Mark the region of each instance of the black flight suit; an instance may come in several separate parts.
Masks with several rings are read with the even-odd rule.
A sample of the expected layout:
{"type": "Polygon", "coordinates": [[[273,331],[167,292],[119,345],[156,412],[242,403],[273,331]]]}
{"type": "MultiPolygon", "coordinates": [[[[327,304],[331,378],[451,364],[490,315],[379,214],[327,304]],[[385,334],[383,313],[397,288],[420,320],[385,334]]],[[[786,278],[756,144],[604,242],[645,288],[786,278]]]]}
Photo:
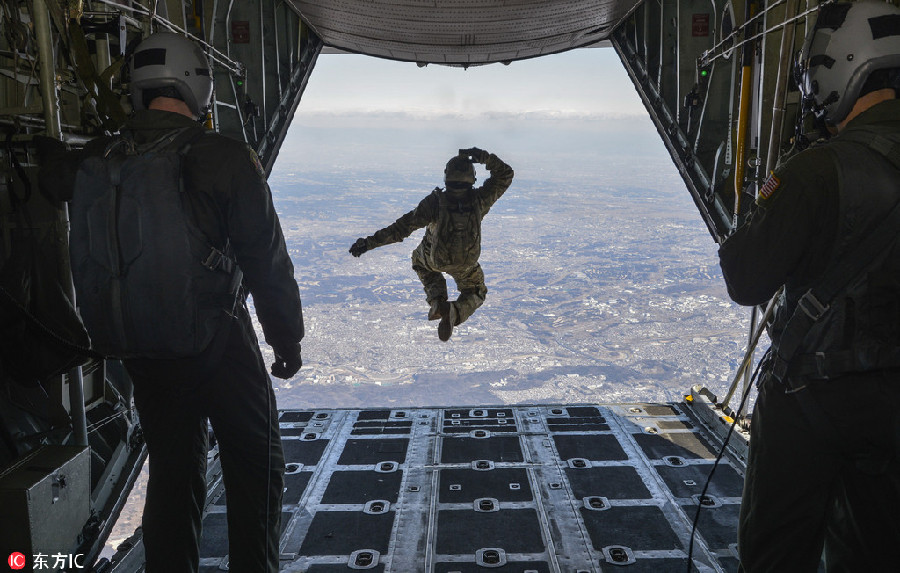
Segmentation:
{"type": "MultiPolygon", "coordinates": [[[[275,396],[246,305],[239,305],[235,319],[226,322],[207,349],[200,356],[173,360],[133,359],[123,361],[135,385],[134,397],[149,453],[150,472],[143,518],[143,533],[148,573],[197,572],[202,513],[205,502],[209,420],[217,440],[226,491],[230,570],[238,572],[278,571],[284,464],[275,396]]],[[[182,169],[193,218],[213,245],[221,245],[229,238],[268,343],[276,350],[296,348],[304,334],[300,297],[292,266],[262,167],[247,145],[212,132],[194,139],[182,169]]],[[[47,161],[42,169],[42,189],[64,200],[70,198],[79,158],[104,150],[107,139],[90,141],[84,150],[47,161]]],[[[138,111],[126,125],[138,143],[154,141],[172,130],[187,127],[201,129],[195,121],[179,114],[156,110],[138,111]]]]}
{"type": "MultiPolygon", "coordinates": [[[[764,373],[752,420],[750,450],[739,523],[739,549],[743,571],[816,571],[824,548],[828,571],[895,571],[900,561],[900,370],[896,365],[863,369],[848,368],[824,378],[817,374],[799,373],[794,360],[785,380],[793,386],[809,385],[795,393],[764,373]]],[[[884,126],[894,134],[900,133],[900,100],[891,100],[874,106],[850,121],[835,141],[804,151],[787,162],[763,188],[751,219],[723,243],[718,254],[731,298],[743,305],[764,304],[784,284],[784,301],[770,330],[776,343],[785,317],[791,314],[799,298],[842,256],[853,256],[851,242],[858,243],[900,197],[900,172],[882,189],[868,188],[865,174],[842,188],[843,172],[837,153],[840,139],[869,126],[884,126]],[[891,204],[878,215],[861,216],[874,197],[889,198],[891,204]]],[[[891,343],[895,346],[900,303],[899,248],[894,244],[886,261],[867,271],[869,286],[858,308],[850,308],[825,332],[826,339],[850,341],[855,329],[882,322],[895,332],[891,343]],[[863,315],[864,307],[883,306],[884,317],[863,315]],[[876,275],[882,290],[875,291],[876,275]]],[[[880,172],[891,174],[889,162],[871,150],[866,159],[880,164],[880,172]]],[[[804,348],[805,356],[815,356],[821,348],[804,348]]]]}
{"type": "MultiPolygon", "coordinates": [[[[421,242],[412,254],[412,267],[422,282],[428,304],[438,301],[446,301],[448,297],[446,281],[443,275],[444,271],[453,277],[460,294],[458,300],[453,303],[456,307],[457,324],[461,324],[483,304],[487,293],[483,271],[477,259],[469,260],[464,264],[454,268],[435,268],[429,261],[429,253],[435,239],[433,231],[439,215],[439,198],[433,192],[423,199],[416,208],[402,216],[393,223],[366,238],[366,245],[369,250],[382,246],[402,241],[416,230],[426,226],[426,231],[421,242]]],[[[470,196],[479,213],[479,217],[483,218],[511,184],[514,174],[513,169],[493,154],[484,162],[491,175],[480,188],[468,186],[458,189],[448,187],[446,192],[450,198],[456,194],[465,194],[470,196]]]]}

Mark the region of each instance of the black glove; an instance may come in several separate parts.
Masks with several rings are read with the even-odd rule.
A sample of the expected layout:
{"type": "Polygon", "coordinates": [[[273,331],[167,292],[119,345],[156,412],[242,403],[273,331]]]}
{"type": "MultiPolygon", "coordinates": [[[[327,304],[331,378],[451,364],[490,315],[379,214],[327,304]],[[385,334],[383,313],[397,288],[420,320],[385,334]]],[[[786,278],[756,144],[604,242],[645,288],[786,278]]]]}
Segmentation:
{"type": "Polygon", "coordinates": [[[368,250],[367,242],[365,238],[360,238],[349,248],[349,253],[355,257],[359,257],[368,250]]]}
{"type": "Polygon", "coordinates": [[[300,369],[302,365],[301,348],[300,342],[287,349],[280,348],[274,349],[275,359],[271,367],[271,374],[277,378],[286,379],[292,378],[300,369]]]}
{"type": "Polygon", "coordinates": [[[459,154],[469,156],[474,163],[478,163],[482,164],[486,163],[489,157],[490,157],[490,153],[484,150],[475,147],[467,149],[461,149],[459,154]]]}

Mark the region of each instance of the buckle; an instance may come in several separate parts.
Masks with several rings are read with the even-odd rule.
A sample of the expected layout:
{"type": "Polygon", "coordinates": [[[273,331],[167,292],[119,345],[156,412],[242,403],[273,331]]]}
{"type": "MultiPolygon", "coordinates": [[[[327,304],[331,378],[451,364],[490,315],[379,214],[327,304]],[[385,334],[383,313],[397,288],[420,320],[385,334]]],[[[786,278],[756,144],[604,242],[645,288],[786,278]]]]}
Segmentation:
{"type": "Polygon", "coordinates": [[[225,256],[222,252],[214,248],[212,248],[210,253],[207,257],[202,263],[205,267],[211,270],[217,270],[222,264],[223,260],[225,256]]]}
{"type": "Polygon", "coordinates": [[[815,352],[815,359],[816,375],[818,379],[827,379],[830,377],[827,373],[826,368],[825,353],[821,352],[815,352]]]}
{"type": "Polygon", "coordinates": [[[818,321],[830,308],[830,305],[824,305],[813,295],[811,290],[808,290],[799,300],[797,306],[801,310],[810,318],[814,321],[818,321]]]}

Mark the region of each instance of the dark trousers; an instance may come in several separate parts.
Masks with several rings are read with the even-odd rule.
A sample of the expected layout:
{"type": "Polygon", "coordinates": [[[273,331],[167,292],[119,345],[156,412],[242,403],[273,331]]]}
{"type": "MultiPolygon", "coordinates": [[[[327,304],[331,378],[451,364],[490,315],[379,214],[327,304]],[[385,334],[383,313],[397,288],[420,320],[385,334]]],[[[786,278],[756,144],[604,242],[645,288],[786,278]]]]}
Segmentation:
{"type": "Polygon", "coordinates": [[[149,478],[143,518],[143,535],[148,573],[198,572],[199,548],[202,513],[206,496],[206,470],[209,420],[217,440],[227,498],[230,571],[238,573],[277,572],[279,563],[279,540],[284,461],[278,424],[275,396],[248,317],[241,312],[241,321],[230,325],[225,346],[217,360],[199,359],[163,361],[151,360],[132,360],[125,363],[135,385],[135,401],[149,453],[149,478]]]}
{"type": "Polygon", "coordinates": [[[900,560],[900,439],[900,378],[897,371],[848,376],[818,383],[800,391],[811,393],[806,397],[784,393],[784,387],[770,380],[763,384],[752,418],[750,451],[739,522],[739,550],[743,572],[816,572],[824,552],[827,572],[857,572],[896,571],[900,560]],[[807,416],[798,399],[812,398],[822,417],[807,416]]]}

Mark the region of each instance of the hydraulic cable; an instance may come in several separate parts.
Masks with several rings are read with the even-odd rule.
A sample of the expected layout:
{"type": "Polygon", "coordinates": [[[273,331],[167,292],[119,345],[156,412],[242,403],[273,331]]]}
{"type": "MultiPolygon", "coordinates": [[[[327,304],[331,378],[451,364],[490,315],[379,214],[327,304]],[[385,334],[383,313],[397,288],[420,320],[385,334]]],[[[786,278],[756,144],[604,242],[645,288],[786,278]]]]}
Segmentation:
{"type": "MultiPolygon", "coordinates": [[[[732,419],[729,429],[724,438],[721,447],[713,465],[708,475],[701,493],[698,497],[697,507],[693,521],[689,542],[687,565],[687,573],[691,573],[694,569],[693,564],[693,548],[699,522],[700,514],[708,490],[715,472],[723,457],[730,439],[739,421],[740,417],[736,414],[732,419]]],[[[739,412],[743,409],[750,394],[750,389],[754,380],[757,380],[763,365],[768,361],[767,359],[770,354],[771,350],[769,350],[758,363],[751,378],[751,383],[747,385],[744,390],[738,410],[739,412]]]]}
{"type": "Polygon", "coordinates": [[[757,40],[763,36],[802,19],[817,11],[823,6],[833,3],[838,0],[826,0],[814,7],[808,9],[791,18],[785,20],[750,37],[744,38],[740,43],[729,45],[739,33],[743,33],[744,29],[758,18],[766,14],[771,10],[788,0],[778,0],[739,27],[735,28],[731,33],[714,46],[700,55],[699,62],[703,65],[708,65],[723,57],[737,47],[741,47],[745,44],[757,40]]]}
{"type": "Polygon", "coordinates": [[[209,56],[212,60],[225,68],[234,75],[243,76],[243,67],[240,63],[233,60],[210,44],[203,39],[193,35],[166,18],[152,12],[148,8],[138,5],[129,6],[123,5],[113,0],[95,0],[105,5],[113,7],[120,10],[127,10],[131,12],[148,18],[160,24],[169,31],[178,33],[183,35],[202,45],[209,56]]]}
{"type": "Polygon", "coordinates": [[[734,395],[744,373],[751,363],[753,354],[757,346],[762,335],[766,328],[775,308],[776,303],[781,293],[780,289],[768,303],[766,308],[749,343],[743,359],[735,375],[728,392],[723,400],[719,405],[724,411],[734,395]]]}

